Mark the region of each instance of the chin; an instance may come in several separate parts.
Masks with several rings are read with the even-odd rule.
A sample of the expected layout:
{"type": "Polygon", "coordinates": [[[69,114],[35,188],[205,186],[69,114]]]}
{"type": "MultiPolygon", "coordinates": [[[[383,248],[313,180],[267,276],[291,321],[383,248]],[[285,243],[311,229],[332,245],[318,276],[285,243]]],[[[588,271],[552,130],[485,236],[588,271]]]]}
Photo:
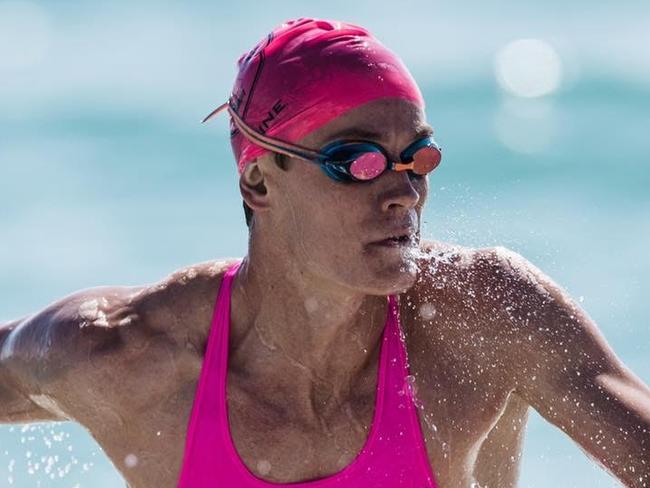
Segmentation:
{"type": "Polygon", "coordinates": [[[412,259],[406,259],[393,262],[384,262],[373,265],[369,265],[365,268],[363,276],[366,276],[364,288],[368,294],[375,295],[387,295],[400,294],[413,287],[417,280],[419,270],[416,262],[412,259]]]}

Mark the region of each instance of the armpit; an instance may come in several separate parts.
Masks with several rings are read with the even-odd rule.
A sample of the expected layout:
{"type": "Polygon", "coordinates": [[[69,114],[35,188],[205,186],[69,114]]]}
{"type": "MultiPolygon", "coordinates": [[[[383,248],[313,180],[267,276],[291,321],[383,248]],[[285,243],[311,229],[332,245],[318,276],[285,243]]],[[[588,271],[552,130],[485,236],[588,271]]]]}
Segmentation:
{"type": "Polygon", "coordinates": [[[474,479],[480,486],[506,488],[517,486],[526,425],[528,419],[529,405],[514,393],[511,393],[504,411],[481,445],[475,462],[473,474],[474,479]]]}

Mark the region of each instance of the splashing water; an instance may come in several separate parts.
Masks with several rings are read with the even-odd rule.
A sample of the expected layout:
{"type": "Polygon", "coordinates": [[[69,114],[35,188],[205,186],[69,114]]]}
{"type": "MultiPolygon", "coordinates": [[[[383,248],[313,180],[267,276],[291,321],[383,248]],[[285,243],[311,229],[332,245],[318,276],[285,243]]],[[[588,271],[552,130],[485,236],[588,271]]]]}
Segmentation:
{"type": "Polygon", "coordinates": [[[436,275],[440,265],[451,264],[462,252],[462,248],[453,246],[448,249],[443,250],[437,249],[424,249],[420,247],[409,247],[404,252],[404,257],[409,260],[415,262],[419,273],[426,272],[431,276],[436,275]]]}
{"type": "Polygon", "coordinates": [[[408,393],[414,404],[418,409],[423,410],[424,406],[417,397],[417,390],[416,379],[414,375],[408,375],[405,379],[405,385],[408,393]]]}
{"type": "MultiPolygon", "coordinates": [[[[73,445],[65,445],[71,437],[66,424],[59,422],[37,423],[4,427],[3,431],[4,448],[2,453],[6,461],[6,481],[0,479],[0,486],[32,486],[39,487],[52,486],[53,480],[60,480],[72,476],[76,478],[90,471],[94,464],[91,460],[83,457],[97,455],[94,451],[84,451],[81,455],[81,459],[73,454],[73,445]],[[15,437],[13,444],[11,437],[15,437]]],[[[81,486],[75,479],[68,481],[68,486],[81,486]]]]}

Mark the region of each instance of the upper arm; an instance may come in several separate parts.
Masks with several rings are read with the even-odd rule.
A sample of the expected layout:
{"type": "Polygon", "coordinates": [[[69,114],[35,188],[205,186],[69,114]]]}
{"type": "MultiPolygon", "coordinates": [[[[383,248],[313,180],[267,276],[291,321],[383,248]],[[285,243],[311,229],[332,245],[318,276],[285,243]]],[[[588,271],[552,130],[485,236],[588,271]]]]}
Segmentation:
{"type": "Polygon", "coordinates": [[[513,342],[512,354],[518,360],[510,362],[518,394],[547,420],[568,434],[588,454],[629,486],[642,486],[650,482],[650,389],[621,362],[590,317],[556,284],[538,269],[517,254],[499,249],[494,256],[497,275],[494,279],[510,292],[502,294],[504,304],[508,307],[509,328],[513,342]]]}
{"type": "Polygon", "coordinates": [[[119,347],[120,337],[116,327],[126,324],[132,317],[128,297],[132,289],[124,288],[96,288],[73,294],[50,305],[40,312],[0,328],[0,393],[2,400],[0,407],[0,421],[11,422],[46,420],[62,420],[69,418],[60,401],[63,397],[78,398],[83,392],[89,379],[87,364],[92,355],[104,354],[119,347]]]}

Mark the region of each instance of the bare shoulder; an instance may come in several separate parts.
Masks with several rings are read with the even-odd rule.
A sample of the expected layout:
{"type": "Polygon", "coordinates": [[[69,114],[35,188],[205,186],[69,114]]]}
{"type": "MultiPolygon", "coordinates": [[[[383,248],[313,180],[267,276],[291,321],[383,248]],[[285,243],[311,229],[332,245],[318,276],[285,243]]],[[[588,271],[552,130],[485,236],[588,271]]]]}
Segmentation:
{"type": "Polygon", "coordinates": [[[137,310],[137,314],[141,323],[145,323],[154,330],[181,339],[206,333],[206,320],[210,320],[223,276],[229,267],[238,260],[232,259],[202,262],[176,270],[157,282],[141,287],[139,291],[130,298],[131,306],[137,310]]]}
{"type": "Polygon", "coordinates": [[[25,346],[22,358],[26,361],[45,359],[56,362],[75,355],[77,341],[86,341],[92,344],[91,352],[107,352],[118,349],[128,337],[123,335],[126,331],[147,330],[153,334],[174,333],[174,328],[182,324],[184,316],[189,321],[212,307],[212,296],[216,297],[222,276],[232,261],[211,261],[182,268],[153,283],[136,286],[102,286],[77,291],[50,304],[37,313],[5,325],[3,329],[12,329],[8,334],[3,335],[2,356],[7,359],[16,355],[17,350],[25,346]]]}
{"type": "Polygon", "coordinates": [[[223,276],[234,260],[217,260],[195,264],[178,269],[156,282],[132,288],[122,288],[118,293],[108,289],[97,298],[89,297],[83,294],[85,301],[78,306],[77,321],[82,320],[81,327],[89,327],[101,337],[101,345],[91,352],[97,360],[102,355],[119,357],[120,365],[128,364],[133,372],[133,364],[147,364],[158,359],[179,361],[186,355],[202,358],[203,348],[206,341],[217,295],[223,276]]]}
{"type": "Polygon", "coordinates": [[[485,358],[502,365],[504,372],[514,376],[540,351],[554,351],[556,347],[575,335],[600,336],[597,328],[564,289],[526,258],[516,252],[503,247],[473,249],[436,243],[425,243],[422,261],[419,265],[422,273],[412,293],[420,304],[429,304],[435,312],[430,319],[431,331],[445,331],[445,337],[456,337],[458,343],[465,345],[464,354],[485,358]]]}
{"type": "MultiPolygon", "coordinates": [[[[196,373],[192,369],[200,368],[201,348],[209,329],[212,308],[224,273],[233,260],[222,260],[202,263],[177,270],[155,283],[137,286],[105,286],[81,290],[54,302],[39,312],[2,326],[0,353],[3,369],[11,375],[11,381],[21,386],[22,391],[46,397],[70,418],[87,402],[102,396],[110,397],[119,391],[122,397],[138,401],[143,400],[136,390],[138,382],[153,375],[172,381],[179,380],[175,375],[196,373]],[[132,384],[133,396],[127,393],[132,384]]],[[[164,388],[164,381],[158,381],[160,388],[164,388]]]]}
{"type": "Polygon", "coordinates": [[[420,273],[416,290],[419,295],[432,296],[438,291],[438,295],[443,294],[450,299],[461,300],[461,305],[485,312],[485,307],[522,305],[521,300],[524,290],[528,299],[546,299],[549,295],[548,285],[555,285],[535,265],[516,252],[504,247],[473,248],[440,242],[425,241],[422,245],[422,252],[418,265],[420,273]]]}
{"type": "Polygon", "coordinates": [[[454,355],[454,360],[463,361],[482,367],[501,365],[502,379],[504,386],[512,376],[506,365],[515,363],[517,347],[529,336],[526,323],[534,323],[535,315],[540,313],[549,299],[550,293],[542,283],[544,275],[524,258],[515,252],[502,247],[474,248],[439,242],[423,242],[421,255],[418,264],[420,270],[417,282],[406,294],[407,304],[402,306],[402,310],[410,319],[411,324],[420,325],[412,330],[418,343],[426,344],[436,352],[432,356],[454,355]]]}
{"type": "Polygon", "coordinates": [[[487,272],[494,271],[501,266],[523,265],[527,262],[522,256],[514,251],[502,246],[479,248],[470,247],[441,241],[422,241],[421,246],[422,251],[419,257],[419,264],[421,269],[428,268],[429,271],[454,272],[454,274],[469,272],[475,275],[480,271],[487,272]]]}

